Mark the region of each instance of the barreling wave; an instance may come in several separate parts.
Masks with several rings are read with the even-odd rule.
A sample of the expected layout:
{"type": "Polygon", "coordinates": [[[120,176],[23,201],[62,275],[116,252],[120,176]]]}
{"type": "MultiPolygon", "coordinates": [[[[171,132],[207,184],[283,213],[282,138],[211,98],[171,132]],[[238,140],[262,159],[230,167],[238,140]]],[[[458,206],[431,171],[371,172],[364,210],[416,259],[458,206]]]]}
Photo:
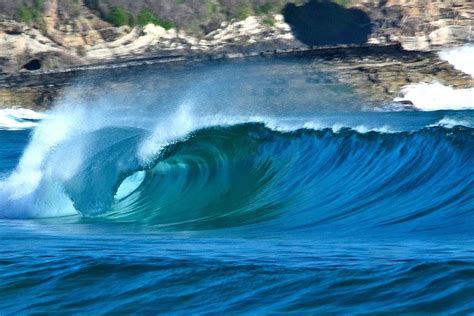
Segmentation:
{"type": "Polygon", "coordinates": [[[433,126],[416,131],[389,133],[378,131],[359,131],[347,128],[314,130],[306,128],[282,131],[271,129],[261,122],[199,128],[164,146],[149,160],[143,160],[138,153],[150,135],[149,131],[139,128],[107,127],[82,135],[80,141],[73,137],[55,146],[53,151],[45,157],[39,178],[34,180],[35,188],[18,193],[18,187],[25,189],[24,183],[14,189],[16,179],[14,175],[0,184],[3,201],[3,217],[37,217],[79,214],[86,218],[137,223],[165,229],[215,229],[235,227],[259,228],[268,231],[343,231],[347,233],[364,230],[390,232],[436,230],[469,233],[474,212],[474,129],[463,126],[433,126]]]}

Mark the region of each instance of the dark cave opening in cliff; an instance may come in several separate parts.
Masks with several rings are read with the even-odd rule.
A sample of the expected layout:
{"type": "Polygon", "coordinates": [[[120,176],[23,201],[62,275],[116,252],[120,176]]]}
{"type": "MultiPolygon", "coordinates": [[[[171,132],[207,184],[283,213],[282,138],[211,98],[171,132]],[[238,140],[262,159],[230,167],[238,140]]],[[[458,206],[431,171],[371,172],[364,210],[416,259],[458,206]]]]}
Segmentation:
{"type": "Polygon", "coordinates": [[[22,69],[24,69],[30,71],[40,70],[42,66],[41,61],[37,59],[34,59],[23,65],[22,69]]]}
{"type": "Polygon", "coordinates": [[[372,31],[372,25],[370,17],[362,10],[355,8],[347,8],[331,1],[323,0],[311,0],[303,5],[298,5],[291,3],[286,5],[282,11],[285,20],[290,26],[296,38],[306,45],[326,45],[349,44],[361,44],[366,43],[372,31]]]}

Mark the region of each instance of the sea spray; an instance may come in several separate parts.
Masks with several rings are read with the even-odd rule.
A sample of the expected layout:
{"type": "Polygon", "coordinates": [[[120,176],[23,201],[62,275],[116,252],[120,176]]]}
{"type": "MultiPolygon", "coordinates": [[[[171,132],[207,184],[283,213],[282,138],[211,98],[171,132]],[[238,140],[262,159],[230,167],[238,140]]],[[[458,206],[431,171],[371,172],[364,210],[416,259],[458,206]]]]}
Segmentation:
{"type": "Polygon", "coordinates": [[[405,86],[401,92],[403,96],[402,98],[396,98],[395,101],[410,100],[417,109],[425,111],[448,110],[465,110],[474,109],[474,88],[462,89],[456,89],[437,82],[431,83],[421,83],[405,86]]]}
{"type": "Polygon", "coordinates": [[[442,50],[439,54],[442,59],[447,61],[451,64],[457,69],[461,71],[474,77],[474,65],[473,61],[474,57],[474,44],[468,44],[463,46],[442,50]]]}
{"type": "MultiPolygon", "coordinates": [[[[401,91],[401,97],[397,97],[394,101],[403,101],[407,100],[411,101],[416,109],[425,111],[448,110],[465,110],[474,109],[474,88],[459,89],[449,86],[447,86],[435,81],[430,83],[416,83],[405,86],[401,91]]],[[[472,60],[474,60],[474,46],[470,44],[461,47],[443,50],[438,54],[441,58],[447,61],[459,70],[474,77],[474,68],[472,60]]]]}

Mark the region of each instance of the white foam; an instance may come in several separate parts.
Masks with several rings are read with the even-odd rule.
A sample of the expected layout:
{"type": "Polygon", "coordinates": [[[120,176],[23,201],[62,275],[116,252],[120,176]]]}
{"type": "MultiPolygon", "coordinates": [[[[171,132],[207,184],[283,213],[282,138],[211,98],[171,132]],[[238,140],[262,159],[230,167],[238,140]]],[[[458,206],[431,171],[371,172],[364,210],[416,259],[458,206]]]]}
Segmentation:
{"type": "Polygon", "coordinates": [[[10,175],[4,179],[0,180],[0,217],[16,217],[20,218],[64,216],[77,214],[72,202],[65,193],[61,183],[75,175],[82,163],[82,150],[95,150],[91,148],[84,148],[79,141],[74,142],[73,146],[58,151],[58,147],[73,138],[80,140],[82,134],[91,132],[116,123],[107,116],[106,109],[102,110],[100,99],[95,106],[88,104],[76,104],[75,99],[67,99],[62,101],[62,105],[57,107],[41,116],[28,111],[21,112],[32,117],[42,119],[32,134],[30,142],[24,151],[17,166],[10,175]]]}
{"type": "Polygon", "coordinates": [[[428,126],[429,127],[434,127],[439,126],[441,127],[452,128],[456,126],[462,126],[469,127],[473,127],[474,125],[473,123],[466,120],[461,119],[457,119],[448,117],[445,117],[436,123],[428,126]]]}
{"type": "Polygon", "coordinates": [[[45,118],[45,114],[43,113],[36,112],[32,110],[20,108],[15,109],[0,109],[0,129],[13,130],[31,129],[38,125],[39,121],[45,118]]]}
{"type": "Polygon", "coordinates": [[[442,59],[447,61],[451,64],[457,69],[461,71],[474,77],[474,44],[469,44],[464,46],[460,47],[453,48],[441,51],[439,55],[442,59]]]}
{"type": "Polygon", "coordinates": [[[397,101],[410,100],[414,105],[418,109],[426,111],[445,110],[467,110],[474,109],[474,88],[464,89],[455,89],[452,87],[444,85],[438,82],[431,83],[419,83],[406,86],[401,91],[403,97],[394,99],[397,101]]]}
{"type": "Polygon", "coordinates": [[[44,217],[74,214],[72,204],[55,181],[54,173],[66,170],[71,157],[65,157],[60,166],[56,163],[50,164],[49,157],[54,148],[70,136],[83,120],[79,119],[78,113],[70,110],[66,113],[59,110],[50,113],[34,131],[30,142],[23,154],[16,169],[7,178],[0,182],[0,208],[3,216],[10,216],[13,211],[16,217],[44,217]]]}
{"type": "MultiPolygon", "coordinates": [[[[474,88],[460,89],[456,89],[450,86],[447,86],[435,81],[430,83],[417,83],[406,86],[401,90],[402,97],[397,98],[393,101],[404,101],[408,100],[412,102],[415,108],[426,111],[445,110],[469,110],[474,109],[474,88]]],[[[444,50],[439,53],[440,58],[446,60],[456,68],[474,77],[474,45],[466,45],[461,47],[444,50]]]]}

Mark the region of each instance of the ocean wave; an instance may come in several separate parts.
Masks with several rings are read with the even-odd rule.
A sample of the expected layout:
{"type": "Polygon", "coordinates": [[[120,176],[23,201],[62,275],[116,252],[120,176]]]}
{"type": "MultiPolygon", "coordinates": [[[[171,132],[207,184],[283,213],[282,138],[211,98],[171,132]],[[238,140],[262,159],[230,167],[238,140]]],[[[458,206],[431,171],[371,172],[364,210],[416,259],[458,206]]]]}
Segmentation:
{"type": "Polygon", "coordinates": [[[156,132],[137,128],[105,127],[67,138],[51,140],[46,151],[30,150],[29,154],[39,155],[41,163],[24,157],[18,168],[0,184],[2,217],[42,217],[80,214],[85,217],[104,218],[112,221],[140,223],[166,229],[217,229],[241,226],[258,227],[268,226],[273,230],[335,229],[342,226],[345,232],[363,228],[370,230],[399,230],[436,229],[449,231],[449,227],[456,227],[457,232],[467,230],[466,218],[471,216],[474,197],[474,162],[471,154],[474,149],[474,130],[466,127],[429,127],[418,131],[390,133],[342,128],[337,130],[300,128],[292,131],[273,130],[261,122],[197,128],[174,140],[169,139],[152,159],[144,161],[140,155],[142,148],[156,132]],[[464,213],[461,223],[456,214],[464,213]]]}
{"type": "Polygon", "coordinates": [[[45,119],[45,114],[33,111],[34,110],[19,108],[14,109],[10,108],[8,109],[0,109],[0,130],[15,130],[30,129],[36,127],[40,120],[45,119]]]}
{"type": "Polygon", "coordinates": [[[429,125],[428,127],[434,127],[439,126],[447,128],[453,128],[457,126],[471,127],[472,129],[474,126],[474,122],[466,119],[458,119],[449,117],[445,117],[440,120],[434,124],[429,125]]]}

